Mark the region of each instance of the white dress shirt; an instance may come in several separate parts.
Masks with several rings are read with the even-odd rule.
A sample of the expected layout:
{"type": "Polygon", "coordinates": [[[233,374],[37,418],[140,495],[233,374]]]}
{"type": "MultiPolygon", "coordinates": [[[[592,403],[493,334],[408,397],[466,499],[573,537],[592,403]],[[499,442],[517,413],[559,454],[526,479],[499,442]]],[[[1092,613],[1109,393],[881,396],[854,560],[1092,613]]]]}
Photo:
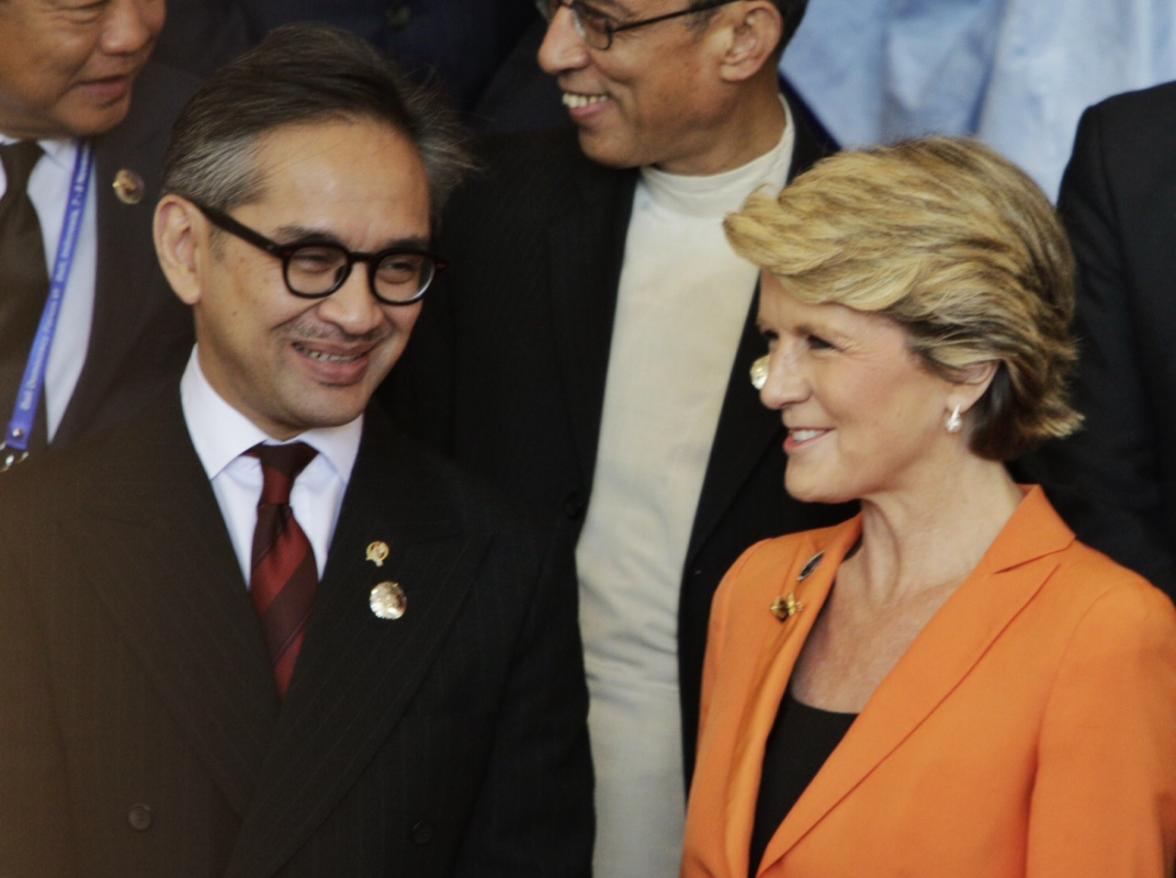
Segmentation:
{"type": "MultiPolygon", "coordinates": [[[[80,376],[88,347],[94,305],[97,252],[95,173],[93,167],[71,271],[68,278],[47,365],[42,399],[50,441],[55,434],[80,376]]],[[[40,140],[39,144],[45,154],[34,169],[28,183],[28,194],[36,211],[43,239],[47,273],[51,276],[64,221],[72,173],[78,149],[75,140],[40,140]]],[[[0,197],[7,189],[6,175],[0,165],[0,197]]],[[[12,411],[0,413],[3,424],[7,424],[12,411]]],[[[12,138],[0,134],[0,143],[14,143],[12,138]]]]}
{"type": "Polygon", "coordinates": [[[677,649],[677,620],[683,568],[692,526],[726,389],[757,281],[757,268],[733,253],[720,224],[725,215],[740,208],[747,195],[764,183],[778,190],[786,180],[795,141],[791,119],[773,150],[741,167],[713,176],[679,176],[643,167],[634,198],[617,301],[591,500],[576,552],[581,598],[580,614],[590,698],[589,728],[596,774],[597,840],[593,873],[600,878],[658,878],[677,874],[683,836],[684,801],[677,649]]]}
{"type": "MultiPolygon", "coordinates": [[[[243,454],[258,443],[285,444],[271,438],[227,402],[210,385],[200,367],[195,347],[180,382],[181,400],[185,421],[197,454],[213,488],[246,584],[249,584],[252,544],[256,521],[256,509],[263,483],[260,460],[243,454]]],[[[359,450],[363,416],[339,427],[313,429],[287,441],[303,441],[319,452],[298,477],[292,489],[290,505],[313,550],[319,575],[321,579],[347,485],[359,450]]]]}

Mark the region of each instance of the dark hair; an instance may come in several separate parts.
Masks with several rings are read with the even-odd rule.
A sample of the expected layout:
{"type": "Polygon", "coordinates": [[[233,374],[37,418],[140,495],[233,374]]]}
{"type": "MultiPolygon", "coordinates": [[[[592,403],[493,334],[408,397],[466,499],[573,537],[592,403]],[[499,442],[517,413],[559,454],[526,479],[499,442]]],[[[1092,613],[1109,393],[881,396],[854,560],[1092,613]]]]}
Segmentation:
{"type": "Polygon", "coordinates": [[[263,182],[253,160],[259,137],[279,127],[328,119],[367,119],[386,123],[411,141],[420,152],[428,178],[432,213],[436,218],[447,196],[471,164],[456,118],[438,94],[411,83],[365,41],[341,29],[319,25],[297,24],[276,28],[256,47],[214,73],[189,102],[178,119],[165,155],[163,192],[178,194],[222,211],[259,197],[263,182]]]}

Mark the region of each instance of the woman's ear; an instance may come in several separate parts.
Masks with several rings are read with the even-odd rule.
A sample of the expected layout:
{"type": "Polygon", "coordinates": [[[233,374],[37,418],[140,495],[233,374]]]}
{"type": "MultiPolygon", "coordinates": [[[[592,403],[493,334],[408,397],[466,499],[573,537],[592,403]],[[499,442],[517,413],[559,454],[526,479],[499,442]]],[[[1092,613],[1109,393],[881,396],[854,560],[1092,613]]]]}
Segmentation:
{"type": "Polygon", "coordinates": [[[1000,365],[999,360],[989,360],[971,364],[958,371],[959,378],[952,386],[946,401],[947,409],[952,411],[957,407],[962,414],[967,412],[984,396],[996,375],[1000,365]]]}

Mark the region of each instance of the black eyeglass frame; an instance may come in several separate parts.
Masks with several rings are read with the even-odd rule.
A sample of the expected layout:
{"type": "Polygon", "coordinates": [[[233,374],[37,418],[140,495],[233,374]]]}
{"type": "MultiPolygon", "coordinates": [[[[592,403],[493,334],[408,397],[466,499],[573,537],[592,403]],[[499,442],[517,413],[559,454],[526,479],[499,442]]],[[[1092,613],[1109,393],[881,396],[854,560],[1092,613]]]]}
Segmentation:
{"type": "Polygon", "coordinates": [[[447,262],[436,254],[426,249],[409,247],[394,247],[375,252],[352,251],[333,241],[304,240],[288,244],[280,244],[241,223],[225,212],[188,199],[196,207],[216,226],[282,261],[283,279],[288,291],[296,297],[313,300],[327,298],[339,289],[347,281],[356,262],[367,264],[369,289],[375,299],[383,304],[395,306],[410,305],[420,301],[439,273],[447,268],[447,262]],[[319,293],[306,293],[294,289],[289,280],[290,261],[295,253],[309,247],[329,248],[343,254],[347,265],[328,289],[319,293]],[[377,291],[375,267],[388,256],[409,255],[426,257],[432,265],[432,272],[415,295],[407,299],[387,299],[377,291]]]}
{"type": "MultiPolygon", "coordinates": [[[[604,20],[603,28],[606,41],[603,46],[592,46],[601,51],[606,51],[611,48],[615,34],[687,15],[711,10],[738,0],[713,0],[698,6],[639,20],[613,25],[608,15],[597,10],[591,5],[580,0],[554,0],[555,5],[571,10],[578,35],[587,43],[591,45],[587,35],[588,29],[585,25],[581,12],[588,9],[597,20],[604,20]]],[[[550,23],[556,13],[552,10],[550,0],[534,0],[543,18],[550,23]]]]}

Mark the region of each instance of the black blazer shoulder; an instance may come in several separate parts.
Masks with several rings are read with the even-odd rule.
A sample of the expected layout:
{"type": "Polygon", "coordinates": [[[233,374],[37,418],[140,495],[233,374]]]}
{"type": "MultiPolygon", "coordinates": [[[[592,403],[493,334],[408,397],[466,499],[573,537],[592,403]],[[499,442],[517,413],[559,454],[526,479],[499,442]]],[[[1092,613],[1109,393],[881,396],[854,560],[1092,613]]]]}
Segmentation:
{"type": "Polygon", "coordinates": [[[1088,109],[1080,119],[1073,154],[1062,180],[1059,207],[1078,265],[1078,291],[1074,332],[1080,352],[1073,401],[1086,420],[1074,435],[1048,444],[1016,465],[1024,479],[1041,482],[1061,514],[1082,540],[1143,574],[1170,594],[1176,594],[1176,557],[1171,548],[1176,529],[1176,416],[1166,402],[1176,390],[1176,349],[1170,328],[1176,324],[1176,299],[1171,294],[1171,279],[1176,273],[1176,247],[1172,246],[1176,199],[1176,82],[1112,97],[1088,109]]]}

